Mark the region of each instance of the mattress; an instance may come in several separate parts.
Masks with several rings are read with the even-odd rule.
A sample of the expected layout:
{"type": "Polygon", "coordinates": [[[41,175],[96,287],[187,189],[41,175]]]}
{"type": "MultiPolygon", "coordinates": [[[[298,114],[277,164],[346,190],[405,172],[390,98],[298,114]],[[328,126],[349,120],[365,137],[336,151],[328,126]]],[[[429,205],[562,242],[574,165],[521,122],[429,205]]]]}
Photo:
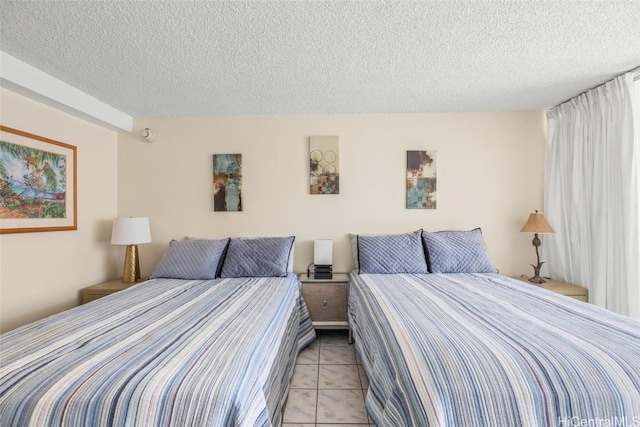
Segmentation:
{"type": "Polygon", "coordinates": [[[495,274],[390,274],[384,275],[351,273],[349,299],[349,318],[355,340],[356,350],[370,379],[366,402],[369,415],[378,426],[559,426],[584,425],[640,425],[640,322],[526,283],[495,274]]]}
{"type": "Polygon", "coordinates": [[[126,290],[9,332],[0,337],[2,356],[0,364],[0,425],[133,426],[279,426],[281,412],[298,352],[316,337],[295,275],[281,278],[242,278],[207,280],[152,279],[126,290]]]}

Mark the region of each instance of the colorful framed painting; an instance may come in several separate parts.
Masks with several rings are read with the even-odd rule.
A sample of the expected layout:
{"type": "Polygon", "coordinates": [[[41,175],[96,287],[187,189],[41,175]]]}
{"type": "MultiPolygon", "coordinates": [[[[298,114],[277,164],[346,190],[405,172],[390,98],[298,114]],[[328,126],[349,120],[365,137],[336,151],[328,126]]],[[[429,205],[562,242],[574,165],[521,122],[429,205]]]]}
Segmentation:
{"type": "Polygon", "coordinates": [[[77,176],[76,147],[71,145],[4,126],[0,126],[0,234],[13,233],[77,230],[77,197],[76,184],[77,176]]]}
{"type": "Polygon", "coordinates": [[[214,174],[213,178],[214,188],[214,211],[242,211],[242,175],[241,170],[242,158],[242,154],[213,154],[213,166],[214,174]]]}
{"type": "Polygon", "coordinates": [[[437,189],[436,162],[436,151],[407,151],[406,197],[406,209],[436,209],[437,203],[436,193],[437,189]]]}
{"type": "Polygon", "coordinates": [[[338,136],[312,136],[310,139],[310,194],[339,194],[339,161],[338,136]]]}

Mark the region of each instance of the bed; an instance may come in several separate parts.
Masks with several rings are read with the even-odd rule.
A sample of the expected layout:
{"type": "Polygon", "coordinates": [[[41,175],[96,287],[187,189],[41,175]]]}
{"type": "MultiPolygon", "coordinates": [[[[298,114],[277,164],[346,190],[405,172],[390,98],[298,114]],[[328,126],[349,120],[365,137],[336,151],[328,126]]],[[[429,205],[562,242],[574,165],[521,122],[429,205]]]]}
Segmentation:
{"type": "MultiPolygon", "coordinates": [[[[198,245],[205,247],[210,243],[191,243],[169,262],[161,262],[159,276],[173,275],[162,271],[162,267],[180,276],[188,276],[194,260],[208,259],[209,275],[222,277],[205,279],[156,277],[123,291],[1,335],[2,360],[0,366],[0,425],[24,426],[62,425],[217,426],[279,426],[282,409],[298,352],[316,337],[295,275],[285,270],[259,277],[244,277],[236,268],[256,267],[260,262],[243,261],[226,263],[235,255],[230,243],[216,244],[218,258],[228,249],[224,264],[210,261],[211,252],[203,254],[198,245]]],[[[256,258],[244,249],[243,257],[256,258]]],[[[266,273],[262,264],[259,273],[266,273]]]]}
{"type": "MultiPolygon", "coordinates": [[[[361,265],[350,275],[349,302],[349,319],[358,355],[370,380],[366,403],[369,416],[379,426],[509,426],[640,425],[640,322],[526,283],[487,271],[479,273],[453,272],[388,272],[397,268],[398,259],[373,269],[371,260],[385,264],[386,251],[397,252],[389,242],[379,244],[373,253],[362,241],[359,254],[361,265]]],[[[427,269],[437,271],[440,267],[437,248],[424,244],[427,269]]],[[[445,258],[449,261],[457,255],[449,253],[445,258]]],[[[410,264],[400,269],[411,270],[415,265],[410,264]]]]}

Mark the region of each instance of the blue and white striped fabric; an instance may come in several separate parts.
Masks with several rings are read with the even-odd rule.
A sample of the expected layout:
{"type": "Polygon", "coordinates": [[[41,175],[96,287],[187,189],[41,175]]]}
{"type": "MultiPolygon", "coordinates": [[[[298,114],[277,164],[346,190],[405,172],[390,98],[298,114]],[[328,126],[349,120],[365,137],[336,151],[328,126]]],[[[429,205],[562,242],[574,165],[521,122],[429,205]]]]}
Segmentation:
{"type": "Polygon", "coordinates": [[[640,422],[640,322],[526,283],[494,274],[359,275],[352,272],[349,297],[349,314],[357,351],[371,382],[365,403],[371,418],[379,426],[515,426],[634,425],[640,422]]]}
{"type": "Polygon", "coordinates": [[[296,276],[292,274],[284,278],[259,278],[202,280],[153,279],[126,290],[1,335],[2,359],[0,365],[0,426],[279,426],[281,413],[298,351],[312,341],[315,336],[296,276]]]}

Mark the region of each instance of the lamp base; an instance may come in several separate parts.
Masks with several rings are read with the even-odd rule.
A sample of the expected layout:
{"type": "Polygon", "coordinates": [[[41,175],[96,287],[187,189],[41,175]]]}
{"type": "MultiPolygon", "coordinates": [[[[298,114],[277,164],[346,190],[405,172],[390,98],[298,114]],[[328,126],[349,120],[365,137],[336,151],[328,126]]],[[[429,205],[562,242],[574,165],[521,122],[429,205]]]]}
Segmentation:
{"type": "Polygon", "coordinates": [[[547,283],[547,281],[543,278],[540,276],[533,276],[528,279],[530,282],[538,284],[547,283]]]}
{"type": "Polygon", "coordinates": [[[137,245],[127,245],[125,255],[122,283],[133,283],[137,282],[141,280],[139,261],[138,253],[138,249],[137,245]]]}
{"type": "Polygon", "coordinates": [[[534,269],[534,276],[529,278],[528,281],[538,284],[546,283],[546,280],[540,276],[540,271],[541,267],[544,262],[539,262],[537,266],[531,264],[534,269]]]}

